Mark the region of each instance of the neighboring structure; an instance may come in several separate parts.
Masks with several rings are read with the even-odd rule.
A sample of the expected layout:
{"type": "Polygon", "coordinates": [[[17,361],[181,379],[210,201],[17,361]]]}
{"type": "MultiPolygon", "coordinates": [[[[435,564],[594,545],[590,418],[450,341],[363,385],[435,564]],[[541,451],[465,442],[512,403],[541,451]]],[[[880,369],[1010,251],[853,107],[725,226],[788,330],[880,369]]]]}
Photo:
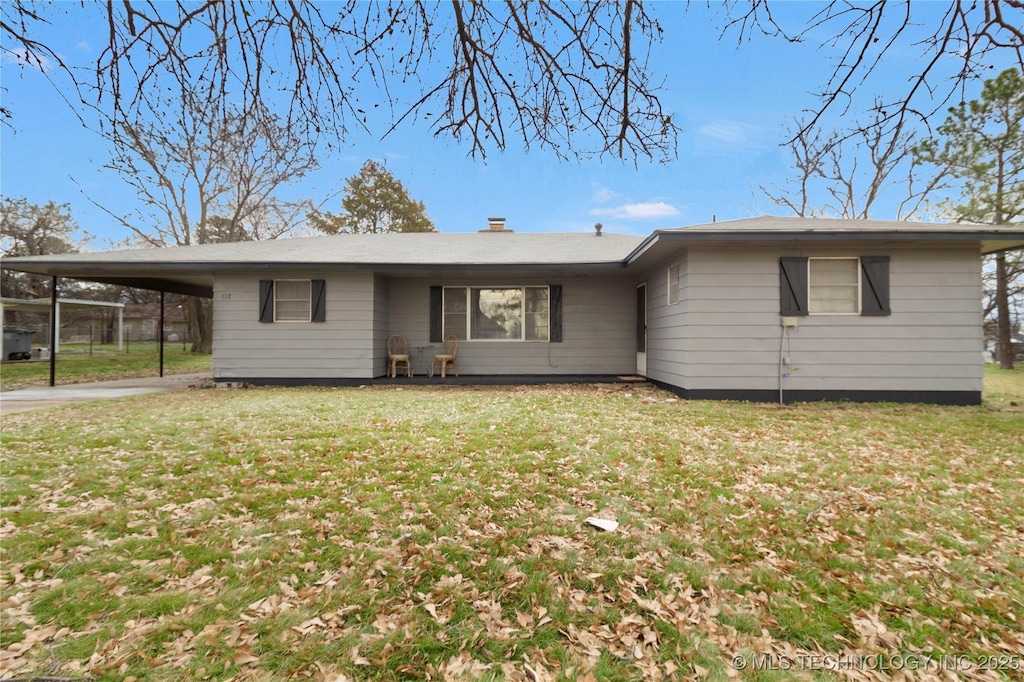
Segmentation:
{"type": "MultiPolygon", "coordinates": [[[[153,342],[159,339],[160,308],[159,303],[129,303],[125,305],[124,320],[126,331],[126,337],[133,342],[153,342]]],[[[163,335],[164,341],[173,342],[191,341],[186,313],[181,306],[167,305],[164,315],[163,335]]]]}
{"type": "Polygon", "coordinates": [[[419,372],[448,332],[459,335],[459,374],[578,377],[640,374],[687,397],[768,400],[855,399],[972,404],[980,401],[982,383],[981,254],[1024,246],[1024,229],[981,226],[764,217],[654,232],[646,238],[602,233],[515,233],[495,218],[483,233],[430,233],[330,236],[290,240],[6,259],[3,268],[208,296],[214,300],[214,378],[223,382],[318,384],[361,382],[386,375],[386,339],[392,334],[406,335],[419,372]]]}
{"type": "MultiPolygon", "coordinates": [[[[119,302],[109,302],[59,298],[54,306],[51,298],[29,299],[4,298],[0,298],[0,328],[5,320],[4,312],[9,311],[34,313],[47,316],[47,323],[40,332],[33,330],[38,338],[33,338],[34,345],[50,346],[48,314],[53,310],[55,315],[55,323],[58,330],[62,330],[61,311],[77,311],[103,309],[112,309],[116,311],[118,319],[116,336],[119,350],[123,350],[124,336],[124,304],[119,302]]],[[[51,353],[59,352],[62,337],[59,333],[53,340],[56,347],[50,349],[51,353]]],[[[90,337],[79,339],[72,337],[66,339],[66,343],[90,343],[90,337]]]]}

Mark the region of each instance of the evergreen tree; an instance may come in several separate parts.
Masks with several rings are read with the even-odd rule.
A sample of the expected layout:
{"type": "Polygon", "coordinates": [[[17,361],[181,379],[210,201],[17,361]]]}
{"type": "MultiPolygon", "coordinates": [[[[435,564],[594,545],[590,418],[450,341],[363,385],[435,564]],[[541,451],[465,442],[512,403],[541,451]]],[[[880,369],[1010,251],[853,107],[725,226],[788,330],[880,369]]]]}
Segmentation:
{"type": "MultiPolygon", "coordinates": [[[[1019,225],[1024,219],[1024,79],[1018,69],[1012,68],[985,82],[980,98],[950,109],[948,118],[937,130],[942,139],[932,138],[915,147],[916,157],[921,162],[935,164],[941,173],[958,180],[961,187],[960,202],[950,208],[959,221],[995,225],[1019,225]]],[[[1019,264],[1021,255],[998,253],[995,257],[995,306],[997,313],[997,349],[1001,368],[1013,369],[1013,352],[1011,341],[1010,289],[1012,284],[1014,263],[1019,264]]]]}
{"type": "Polygon", "coordinates": [[[308,216],[311,224],[319,230],[328,233],[366,233],[375,234],[389,232],[436,232],[433,221],[427,216],[423,202],[412,199],[403,184],[382,165],[368,159],[357,174],[347,179],[345,185],[345,195],[342,201],[343,213],[336,215],[329,212],[313,211],[308,216]]]}

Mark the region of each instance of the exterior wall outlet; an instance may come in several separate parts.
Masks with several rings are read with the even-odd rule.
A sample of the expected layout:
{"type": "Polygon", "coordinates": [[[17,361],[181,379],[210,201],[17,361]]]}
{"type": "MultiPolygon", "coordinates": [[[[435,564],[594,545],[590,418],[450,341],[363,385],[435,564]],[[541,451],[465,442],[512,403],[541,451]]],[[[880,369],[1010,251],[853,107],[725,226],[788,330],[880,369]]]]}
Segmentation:
{"type": "Polygon", "coordinates": [[[781,326],[789,328],[794,328],[798,326],[798,318],[790,316],[783,316],[781,319],[781,326]]]}

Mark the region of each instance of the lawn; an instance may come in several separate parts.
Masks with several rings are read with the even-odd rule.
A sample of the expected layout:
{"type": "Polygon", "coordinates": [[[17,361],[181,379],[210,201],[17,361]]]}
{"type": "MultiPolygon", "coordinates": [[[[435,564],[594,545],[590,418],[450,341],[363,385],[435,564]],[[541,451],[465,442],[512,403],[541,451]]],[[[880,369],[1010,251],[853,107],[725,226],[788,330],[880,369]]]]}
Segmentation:
{"type": "Polygon", "coordinates": [[[885,678],[910,668],[912,676],[1020,679],[1024,671],[1024,373],[986,375],[1000,387],[986,406],[965,408],[906,405],[809,404],[786,406],[680,400],[648,385],[549,387],[190,390],[135,398],[4,417],[3,450],[0,678],[44,676],[106,680],[255,680],[472,679],[547,680],[885,678]],[[616,531],[600,531],[584,521],[593,516],[617,520],[616,531]]]}
{"type": "MultiPolygon", "coordinates": [[[[116,345],[95,345],[91,352],[88,346],[64,346],[57,356],[56,369],[56,381],[58,385],[146,377],[159,375],[159,351],[157,343],[130,343],[125,351],[118,351],[116,345]]],[[[47,386],[49,381],[49,362],[28,362],[4,363],[0,369],[0,389],[11,390],[33,386],[47,386]]],[[[182,349],[182,345],[167,343],[165,347],[165,374],[176,374],[206,372],[211,370],[211,356],[206,354],[195,354],[182,349]]]]}

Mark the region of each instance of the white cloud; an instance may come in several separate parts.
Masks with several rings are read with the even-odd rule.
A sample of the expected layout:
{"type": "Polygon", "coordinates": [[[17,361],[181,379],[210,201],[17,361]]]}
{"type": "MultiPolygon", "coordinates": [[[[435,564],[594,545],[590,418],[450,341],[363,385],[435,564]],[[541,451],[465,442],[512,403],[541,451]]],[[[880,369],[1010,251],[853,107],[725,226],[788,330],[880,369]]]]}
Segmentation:
{"type": "Polygon", "coordinates": [[[598,187],[595,192],[592,198],[592,203],[605,204],[611,202],[619,198],[622,194],[606,187],[598,187]]]}
{"type": "Polygon", "coordinates": [[[591,209],[590,214],[596,216],[620,220],[640,220],[669,217],[679,215],[680,211],[676,207],[664,202],[647,202],[643,203],[625,204],[613,207],[591,209]]]}
{"type": "Polygon", "coordinates": [[[729,119],[719,119],[700,126],[697,131],[695,146],[698,153],[717,155],[731,155],[749,152],[761,151],[768,146],[768,138],[766,129],[760,126],[729,119]]]}

